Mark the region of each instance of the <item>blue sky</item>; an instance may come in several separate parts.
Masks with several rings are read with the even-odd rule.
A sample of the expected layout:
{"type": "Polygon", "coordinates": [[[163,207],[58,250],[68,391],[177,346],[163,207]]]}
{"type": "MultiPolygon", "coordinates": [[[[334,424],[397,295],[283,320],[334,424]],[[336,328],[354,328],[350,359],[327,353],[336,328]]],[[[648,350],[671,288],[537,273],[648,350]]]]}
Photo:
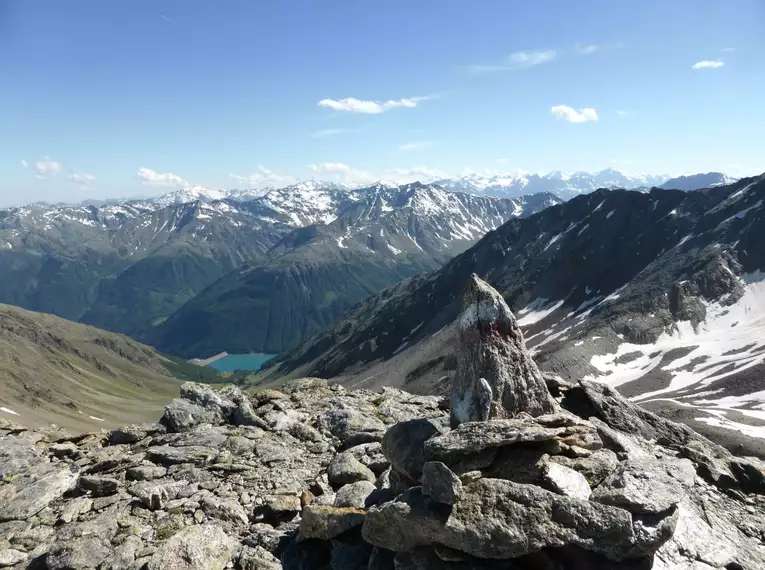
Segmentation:
{"type": "Polygon", "coordinates": [[[125,2],[97,0],[1,0],[0,11],[0,204],[159,193],[184,184],[213,188],[284,183],[307,178],[346,180],[425,178],[442,173],[620,169],[632,172],[682,174],[716,169],[739,175],[765,171],[765,111],[761,101],[765,86],[765,3],[755,0],[542,1],[474,0],[260,0],[256,1],[136,0],[125,2]]]}

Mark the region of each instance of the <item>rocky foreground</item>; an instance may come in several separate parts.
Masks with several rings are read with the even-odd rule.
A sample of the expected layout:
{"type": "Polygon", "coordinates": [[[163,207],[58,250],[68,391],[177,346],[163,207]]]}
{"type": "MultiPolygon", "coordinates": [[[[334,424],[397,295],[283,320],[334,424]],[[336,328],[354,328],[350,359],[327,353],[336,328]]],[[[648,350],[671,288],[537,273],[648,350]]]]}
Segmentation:
{"type": "Polygon", "coordinates": [[[572,569],[620,569],[757,570],[765,569],[765,463],[735,456],[692,431],[635,406],[604,385],[586,382],[571,386],[556,377],[543,378],[525,350],[512,314],[493,290],[476,281],[464,299],[458,374],[451,400],[411,395],[398,390],[351,391],[315,378],[295,381],[281,389],[246,395],[234,387],[216,391],[204,385],[186,384],[158,423],[127,426],[107,433],[75,435],[58,428],[31,431],[7,422],[0,424],[0,568],[162,570],[221,569],[261,570],[572,569]]]}

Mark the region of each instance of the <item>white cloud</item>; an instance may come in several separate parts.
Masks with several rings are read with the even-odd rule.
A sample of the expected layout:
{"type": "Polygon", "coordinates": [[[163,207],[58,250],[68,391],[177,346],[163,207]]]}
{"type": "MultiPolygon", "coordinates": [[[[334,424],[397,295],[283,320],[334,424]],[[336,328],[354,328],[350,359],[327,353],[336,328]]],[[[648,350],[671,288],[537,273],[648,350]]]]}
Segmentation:
{"type": "Polygon", "coordinates": [[[293,177],[280,175],[259,164],[257,171],[251,173],[246,175],[239,175],[230,173],[229,177],[236,181],[249,187],[258,187],[270,185],[288,185],[295,182],[293,177]]]}
{"type": "Polygon", "coordinates": [[[432,145],[430,141],[413,141],[415,142],[406,143],[399,146],[399,150],[406,151],[410,151],[419,150],[427,148],[432,145]]]}
{"type": "Polygon", "coordinates": [[[695,63],[691,68],[695,70],[708,69],[720,68],[724,66],[724,62],[721,60],[704,60],[695,63]]]}
{"type": "Polygon", "coordinates": [[[503,164],[508,162],[508,159],[506,158],[499,158],[495,160],[496,163],[503,164]]]}
{"type": "Polygon", "coordinates": [[[556,50],[533,50],[531,51],[518,51],[511,54],[502,62],[495,64],[481,64],[469,66],[469,69],[474,72],[482,73],[517,70],[524,69],[550,62],[557,56],[556,50]]]}
{"type": "Polygon", "coordinates": [[[374,182],[378,179],[370,173],[364,171],[352,169],[349,165],[342,163],[336,163],[324,162],[326,163],[312,164],[308,166],[311,171],[331,179],[351,184],[356,183],[374,182]]]}
{"type": "Polygon", "coordinates": [[[625,117],[631,114],[627,111],[621,110],[617,110],[617,112],[616,112],[619,117],[625,117]]]}
{"type": "Polygon", "coordinates": [[[734,47],[727,47],[722,49],[723,52],[732,52],[736,51],[736,48],[734,47]]]}
{"type": "Polygon", "coordinates": [[[416,166],[409,168],[389,168],[384,171],[386,179],[390,179],[397,183],[407,183],[417,180],[425,182],[447,177],[447,174],[439,170],[423,166],[416,166]]]}
{"type": "Polygon", "coordinates": [[[566,105],[552,106],[551,111],[554,116],[559,119],[564,119],[571,123],[581,123],[591,121],[598,121],[598,116],[596,110],[593,108],[583,108],[578,110],[566,105]]]}
{"type": "Polygon", "coordinates": [[[39,179],[53,179],[62,169],[62,164],[47,156],[42,159],[35,162],[33,166],[36,172],[36,177],[39,179]]]}
{"type": "Polygon", "coordinates": [[[577,44],[575,47],[576,52],[580,55],[590,55],[602,51],[616,49],[623,47],[624,43],[620,42],[615,43],[599,44],[577,44]]]}
{"type": "Polygon", "coordinates": [[[137,174],[144,184],[157,186],[187,187],[192,185],[181,177],[172,173],[160,173],[152,169],[144,167],[140,167],[137,174]]]}
{"type": "Polygon", "coordinates": [[[27,169],[28,167],[28,163],[27,161],[22,159],[20,162],[22,168],[27,169]]]}
{"type": "Polygon", "coordinates": [[[587,45],[576,45],[576,52],[582,55],[587,55],[595,53],[603,49],[603,46],[595,44],[591,44],[587,45]]]}
{"type": "Polygon", "coordinates": [[[95,176],[85,173],[73,173],[68,176],[69,180],[75,183],[83,186],[87,186],[95,181],[95,176]]]}
{"type": "Polygon", "coordinates": [[[339,100],[331,99],[322,99],[317,105],[339,111],[364,114],[379,114],[397,108],[415,108],[419,103],[436,98],[438,97],[434,95],[424,96],[382,101],[362,100],[351,97],[339,100]]]}
{"type": "Polygon", "coordinates": [[[352,129],[338,128],[334,129],[326,129],[315,132],[311,135],[313,139],[314,138],[321,138],[347,133],[352,129]]]}

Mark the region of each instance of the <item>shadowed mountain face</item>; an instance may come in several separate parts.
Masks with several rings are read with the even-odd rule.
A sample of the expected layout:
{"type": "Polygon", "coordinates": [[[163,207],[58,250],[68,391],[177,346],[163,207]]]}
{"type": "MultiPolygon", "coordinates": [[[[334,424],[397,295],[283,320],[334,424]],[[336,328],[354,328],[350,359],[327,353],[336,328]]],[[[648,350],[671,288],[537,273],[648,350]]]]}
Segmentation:
{"type": "Polygon", "coordinates": [[[265,378],[289,374],[343,377],[354,386],[401,385],[428,391],[453,374],[454,320],[458,312],[458,295],[474,272],[501,291],[526,333],[527,343],[542,368],[575,379],[589,376],[611,383],[651,407],[672,405],[678,416],[688,415],[685,410],[699,411],[697,425],[707,430],[763,430],[760,408],[765,402],[754,379],[763,370],[765,327],[762,283],[765,267],[761,236],[765,235],[765,178],[759,177],[721,187],[689,193],[656,189],[646,193],[623,191],[596,191],[525,219],[513,219],[437,271],[402,282],[361,303],[329,329],[284,356],[265,378]],[[718,335],[726,344],[714,344],[718,335]]]}
{"type": "Polygon", "coordinates": [[[328,225],[314,225],[291,232],[267,253],[267,261],[247,264],[222,278],[189,302],[157,329],[150,341],[165,351],[189,357],[204,357],[223,351],[277,353],[294,346],[330,325],[344,312],[384,287],[416,274],[436,268],[508,219],[529,214],[550,205],[550,197],[510,201],[447,192],[432,186],[415,184],[395,189],[380,187],[349,207],[328,225]]]}
{"type": "MultiPolygon", "coordinates": [[[[156,327],[206,287],[243,264],[265,262],[275,257],[266,253],[281,242],[281,252],[290,246],[283,239],[297,228],[332,222],[371,204],[374,197],[387,193],[398,200],[385,201],[385,208],[405,208],[408,190],[379,186],[360,190],[306,183],[271,192],[249,201],[227,200],[178,202],[186,198],[201,198],[187,192],[165,199],[80,207],[36,205],[0,211],[0,302],[46,312],[130,335],[139,340],[148,340],[156,327]]],[[[485,198],[462,197],[460,216],[464,223],[463,248],[513,215],[526,214],[559,201],[550,194],[511,200],[485,202],[485,198]],[[473,201],[489,204],[483,212],[473,211],[473,201]]],[[[426,235],[431,228],[410,227],[408,234],[426,242],[436,241],[441,234],[426,235]]],[[[390,278],[385,285],[414,272],[409,269],[390,278]]],[[[449,256],[445,248],[440,258],[449,256]]],[[[416,270],[436,267],[430,264],[416,270]]]]}

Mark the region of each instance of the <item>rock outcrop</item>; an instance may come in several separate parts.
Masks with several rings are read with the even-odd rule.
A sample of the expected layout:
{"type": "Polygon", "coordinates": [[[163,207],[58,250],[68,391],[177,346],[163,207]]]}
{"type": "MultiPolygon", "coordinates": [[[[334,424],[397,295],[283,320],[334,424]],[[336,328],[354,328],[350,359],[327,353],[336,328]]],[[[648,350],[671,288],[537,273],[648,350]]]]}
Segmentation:
{"type": "MultiPolygon", "coordinates": [[[[34,431],[0,420],[0,568],[52,570],[223,570],[494,570],[645,570],[757,570],[765,568],[765,465],[755,459],[736,457],[690,430],[638,408],[611,389],[588,382],[557,386],[554,400],[542,381],[530,410],[517,409],[530,402],[499,389],[487,421],[462,421],[450,431],[448,406],[438,397],[413,396],[399,390],[350,391],[317,378],[288,382],[281,391],[267,390],[248,395],[233,387],[218,391],[188,383],[157,424],[127,426],[111,432],[75,435],[54,427],[34,431]]],[[[477,356],[497,388],[525,373],[523,384],[541,377],[520,343],[517,355],[501,343],[510,329],[485,327],[488,337],[465,337],[466,362],[477,356]]]]}
{"type": "Polygon", "coordinates": [[[555,402],[551,397],[541,373],[525,348],[523,335],[512,312],[500,294],[474,273],[461,300],[461,314],[457,322],[459,331],[460,349],[457,355],[457,369],[452,381],[451,402],[451,423],[453,427],[465,422],[511,417],[523,411],[533,416],[556,411],[555,402]]]}

